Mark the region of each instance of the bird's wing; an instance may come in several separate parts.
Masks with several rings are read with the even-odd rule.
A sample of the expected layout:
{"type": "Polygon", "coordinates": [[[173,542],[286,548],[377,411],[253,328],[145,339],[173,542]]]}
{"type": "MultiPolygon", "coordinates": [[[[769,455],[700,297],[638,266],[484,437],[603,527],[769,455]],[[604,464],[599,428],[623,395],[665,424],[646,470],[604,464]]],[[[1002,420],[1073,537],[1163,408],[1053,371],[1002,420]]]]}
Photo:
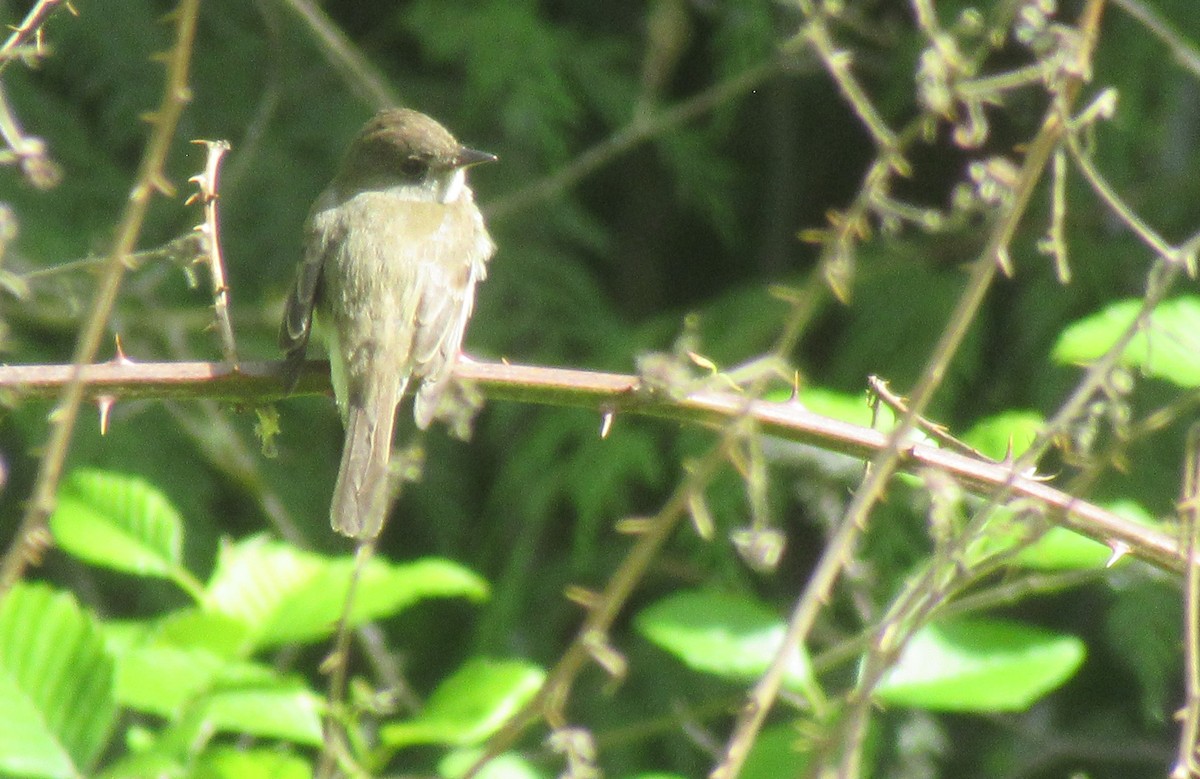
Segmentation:
{"type": "Polygon", "coordinates": [[[442,226],[442,250],[436,260],[421,263],[418,272],[419,301],[411,357],[415,374],[424,377],[416,402],[415,414],[418,425],[424,429],[436,414],[437,404],[459,352],[467,324],[473,309],[476,285],[486,276],[486,263],[495,249],[474,208],[455,209],[442,226]],[[445,236],[455,236],[454,240],[445,240],[445,236]]]}
{"type": "Polygon", "coordinates": [[[298,266],[295,282],[286,301],[285,313],[279,330],[279,346],[285,353],[285,376],[289,390],[296,385],[305,356],[312,327],[313,311],[321,292],[323,272],[330,249],[340,241],[337,232],[339,225],[323,223],[335,218],[335,212],[331,210],[314,210],[305,229],[304,254],[298,266]]]}

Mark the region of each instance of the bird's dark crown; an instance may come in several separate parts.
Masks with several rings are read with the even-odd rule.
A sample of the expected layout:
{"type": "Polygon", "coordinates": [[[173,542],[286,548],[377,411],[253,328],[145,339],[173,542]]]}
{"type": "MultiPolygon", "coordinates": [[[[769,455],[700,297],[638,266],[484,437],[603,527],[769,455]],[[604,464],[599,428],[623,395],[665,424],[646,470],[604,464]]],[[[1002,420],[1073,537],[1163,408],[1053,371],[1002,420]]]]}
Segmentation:
{"type": "Polygon", "coordinates": [[[381,110],[364,126],[350,148],[341,173],[342,180],[362,181],[380,177],[390,177],[419,181],[429,174],[440,174],[458,166],[463,148],[450,132],[435,120],[417,111],[403,108],[381,110]]]}

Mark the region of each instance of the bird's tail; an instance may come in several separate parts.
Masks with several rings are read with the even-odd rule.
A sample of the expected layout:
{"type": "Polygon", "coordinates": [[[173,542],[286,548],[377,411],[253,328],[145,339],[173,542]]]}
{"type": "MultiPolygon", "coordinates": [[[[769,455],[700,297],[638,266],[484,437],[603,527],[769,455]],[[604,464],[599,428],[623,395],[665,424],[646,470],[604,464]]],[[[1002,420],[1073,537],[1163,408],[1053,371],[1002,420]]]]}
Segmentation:
{"type": "Polygon", "coordinates": [[[332,528],[337,532],[350,537],[369,540],[378,536],[389,508],[391,496],[389,467],[396,405],[403,392],[402,387],[393,392],[382,391],[364,402],[349,401],[347,405],[345,441],[330,511],[332,528]]]}

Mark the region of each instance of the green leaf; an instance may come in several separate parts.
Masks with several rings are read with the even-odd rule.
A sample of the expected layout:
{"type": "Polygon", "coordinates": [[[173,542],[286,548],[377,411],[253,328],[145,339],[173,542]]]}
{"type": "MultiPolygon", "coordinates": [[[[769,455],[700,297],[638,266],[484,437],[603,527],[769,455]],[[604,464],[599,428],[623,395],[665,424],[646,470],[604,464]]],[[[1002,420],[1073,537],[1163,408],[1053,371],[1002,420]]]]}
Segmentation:
{"type": "Polygon", "coordinates": [[[193,779],[309,779],[313,774],[310,762],[295,755],[270,749],[237,749],[226,747],[219,747],[208,750],[199,758],[191,775],[193,779]]]}
{"type": "MultiPolygon", "coordinates": [[[[98,779],[145,779],[150,776],[156,779],[183,779],[190,776],[188,771],[187,762],[157,749],[149,749],[145,751],[130,751],[118,758],[110,764],[98,775],[98,779]]],[[[137,736],[131,736],[129,740],[133,740],[137,736]]]]}
{"type": "Polygon", "coordinates": [[[963,441],[980,452],[997,460],[1002,460],[1008,456],[1019,457],[1027,450],[1044,425],[1044,417],[1035,411],[1010,410],[981,420],[963,435],[963,441]]]}
{"type": "Polygon", "coordinates": [[[133,647],[118,654],[116,696],[121,704],[136,710],[168,717],[176,716],[180,709],[212,686],[229,664],[228,660],[202,649],[153,644],[133,647]]]}
{"type": "MultiPolygon", "coordinates": [[[[878,410],[874,409],[867,395],[860,393],[845,393],[818,387],[807,387],[800,392],[797,399],[807,409],[818,414],[865,427],[872,427],[886,433],[895,426],[896,417],[891,408],[879,403],[878,410]]],[[[787,397],[778,397],[781,402],[787,397]]]]}
{"type": "Polygon", "coordinates": [[[440,685],[430,697],[425,708],[419,715],[411,719],[386,725],[381,732],[382,742],[395,748],[419,744],[439,744],[462,746],[479,744],[499,729],[509,717],[532,699],[545,680],[545,671],[538,666],[519,660],[493,660],[476,658],[469,661],[440,685]]]}
{"type": "MultiPolygon", "coordinates": [[[[1153,311],[1148,324],[1135,335],[1121,356],[1120,364],[1138,369],[1145,375],[1166,380],[1186,388],[1200,387],[1200,297],[1184,296],[1165,301],[1153,311]]],[[[1061,335],[1053,351],[1053,358],[1062,364],[1089,364],[1104,355],[1133,324],[1142,304],[1140,298],[1118,302],[1093,315],[1072,324],[1061,335]]]]}
{"type": "Polygon", "coordinates": [[[796,728],[789,725],[775,725],[764,728],[754,742],[747,757],[742,771],[740,775],[741,779],[776,779],[780,777],[797,777],[803,775],[808,762],[808,757],[803,748],[803,742],[796,728]]]}
{"type": "MultiPolygon", "coordinates": [[[[253,630],[254,645],[259,648],[288,643],[316,641],[331,634],[343,609],[355,561],[353,557],[334,558],[301,551],[261,536],[223,547],[219,554],[216,569],[204,595],[204,609],[236,618],[253,630]]],[[[487,583],[475,574],[452,561],[430,558],[397,565],[376,557],[370,560],[359,581],[350,621],[352,625],[395,614],[424,599],[436,597],[464,597],[479,601],[488,595],[487,583]]]]}
{"type": "Polygon", "coordinates": [[[224,688],[212,693],[200,702],[205,718],[215,730],[270,739],[282,739],[315,747],[322,743],[321,713],[323,706],[322,699],[297,681],[280,680],[272,673],[269,677],[241,682],[226,681],[224,688]]]}
{"type": "MultiPolygon", "coordinates": [[[[107,628],[108,644],[117,659],[117,699],[126,707],[176,720],[186,711],[202,720],[206,730],[218,730],[269,738],[280,738],[306,744],[320,743],[319,698],[298,681],[282,676],[269,666],[222,654],[208,647],[226,648],[226,641],[209,642],[194,630],[201,622],[188,612],[182,619],[173,614],[154,625],[117,625],[107,628]]],[[[225,624],[218,619],[213,624],[218,631],[225,624]]]]}
{"type": "Polygon", "coordinates": [[[1077,670],[1085,655],[1085,645],[1077,638],[1006,621],[975,619],[963,619],[923,628],[910,640],[897,664],[888,671],[876,690],[877,697],[885,703],[941,711],[978,712],[1021,711],[1064,682],[1077,670]]]}
{"type": "Polygon", "coordinates": [[[205,611],[199,608],[186,608],[165,614],[153,623],[157,641],[180,647],[204,649],[221,657],[236,658],[247,656],[252,648],[252,629],[240,620],[225,614],[205,611]]]}
{"type": "MultiPolygon", "coordinates": [[[[476,776],[476,779],[545,779],[546,774],[535,767],[527,758],[515,753],[504,753],[490,760],[476,776]]],[[[458,779],[465,776],[483,754],[481,749],[454,749],[438,763],[438,775],[452,779],[458,779]]]]}
{"type": "Polygon", "coordinates": [[[1053,527],[1032,544],[1019,552],[1013,559],[1014,564],[1031,569],[1052,571],[1102,569],[1113,555],[1112,548],[1063,527],[1053,527]]]}
{"type": "MultiPolygon", "coordinates": [[[[690,591],[668,596],[638,614],[635,621],[638,630],[649,640],[677,657],[688,666],[699,671],[738,681],[756,678],[764,672],[780,649],[787,626],[768,607],[749,597],[708,591],[690,591]]],[[[789,649],[789,660],[784,679],[784,686],[793,691],[805,693],[813,677],[807,656],[799,646],[789,649]]]]}
{"type": "Polygon", "coordinates": [[[116,716],[113,661],[107,653],[98,626],[70,594],[57,592],[43,585],[17,584],[0,603],[0,774],[71,779],[90,773],[96,758],[107,743],[116,716]]]}
{"type": "Polygon", "coordinates": [[[191,578],[181,564],[182,518],[166,496],[141,478],[99,470],[81,469],[71,473],[61,484],[55,510],[50,519],[50,527],[58,544],[71,554],[90,563],[137,575],[165,578],[180,581],[191,578]]]}

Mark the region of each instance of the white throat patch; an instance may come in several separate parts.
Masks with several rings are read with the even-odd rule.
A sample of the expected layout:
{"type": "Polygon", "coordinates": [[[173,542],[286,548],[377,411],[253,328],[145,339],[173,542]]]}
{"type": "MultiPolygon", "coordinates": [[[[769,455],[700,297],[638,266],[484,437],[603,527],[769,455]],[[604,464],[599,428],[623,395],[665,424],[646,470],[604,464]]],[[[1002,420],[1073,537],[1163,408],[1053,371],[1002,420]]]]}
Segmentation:
{"type": "Polygon", "coordinates": [[[465,168],[456,168],[448,179],[445,180],[441,192],[440,201],[443,203],[448,203],[459,199],[465,187],[465,178],[466,172],[465,168]]]}

